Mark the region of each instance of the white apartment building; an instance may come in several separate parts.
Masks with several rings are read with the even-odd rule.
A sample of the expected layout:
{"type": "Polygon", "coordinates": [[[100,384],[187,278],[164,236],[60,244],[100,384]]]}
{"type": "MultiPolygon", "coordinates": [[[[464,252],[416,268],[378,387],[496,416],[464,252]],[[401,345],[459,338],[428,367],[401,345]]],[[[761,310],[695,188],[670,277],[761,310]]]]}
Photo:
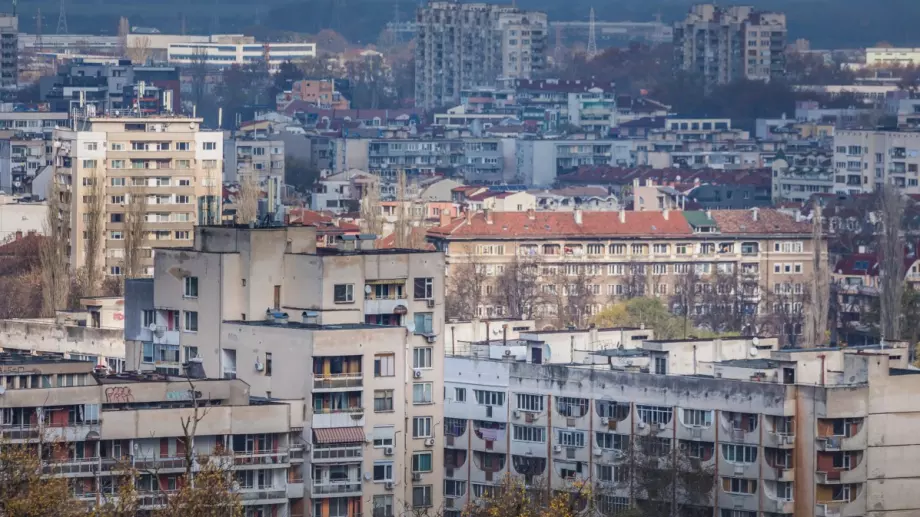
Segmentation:
{"type": "MultiPolygon", "coordinates": [[[[43,167],[50,164],[51,147],[49,141],[53,130],[57,127],[66,127],[69,123],[68,113],[52,112],[26,112],[12,111],[12,105],[0,105],[0,130],[5,136],[0,141],[0,190],[6,193],[21,194],[32,193],[31,182],[43,167]]],[[[41,196],[45,193],[34,193],[41,196]]]]}
{"type": "Polygon", "coordinates": [[[245,380],[254,396],[305,400],[301,408],[306,424],[303,440],[312,446],[311,467],[307,472],[313,515],[394,515],[408,508],[440,507],[443,485],[438,466],[442,464],[444,255],[437,252],[368,249],[373,241],[354,239],[344,248],[316,248],[316,228],[297,226],[247,229],[199,226],[193,249],[157,251],[155,278],[128,282],[126,298],[127,357],[128,369],[179,371],[183,361],[199,356],[206,374],[245,380]]]}
{"type": "Polygon", "coordinates": [[[18,63],[18,17],[14,14],[0,14],[0,87],[7,89],[15,89],[18,85],[19,70],[18,63]]]}
{"type": "Polygon", "coordinates": [[[167,51],[169,64],[186,65],[203,62],[209,66],[223,68],[239,65],[251,65],[267,61],[271,72],[277,71],[281,64],[287,62],[296,62],[300,60],[317,57],[316,43],[202,43],[195,42],[191,43],[170,43],[167,51]]]}
{"type": "Polygon", "coordinates": [[[880,184],[888,183],[900,187],[904,192],[913,194],[920,193],[920,133],[904,131],[864,130],[836,130],[834,137],[834,166],[835,176],[834,187],[836,192],[852,194],[871,192],[877,189],[880,184]]]}
{"type": "Polygon", "coordinates": [[[276,214],[281,213],[282,207],[281,199],[285,188],[285,158],[284,141],[280,139],[252,138],[238,137],[234,139],[228,139],[224,141],[224,171],[223,178],[224,182],[237,183],[252,181],[256,183],[266,195],[265,200],[266,204],[265,212],[276,214]]]}
{"type": "Polygon", "coordinates": [[[546,65],[545,61],[548,30],[547,14],[540,12],[504,12],[498,15],[497,25],[502,37],[501,45],[502,67],[502,78],[529,78],[543,71],[546,65]]]}
{"type": "Polygon", "coordinates": [[[870,67],[896,67],[915,66],[920,63],[920,48],[890,47],[871,47],[865,49],[866,59],[866,65],[870,67]]]}
{"type": "Polygon", "coordinates": [[[91,251],[104,255],[105,274],[121,275],[124,271],[125,222],[133,196],[143,196],[147,236],[142,246],[146,271],[152,273],[154,247],[189,247],[195,225],[217,223],[220,219],[221,183],[223,134],[217,131],[206,131],[201,128],[202,119],[182,116],[154,116],[141,118],[128,116],[91,116],[76,123],[76,129],[55,129],[52,141],[52,156],[54,175],[64,201],[70,207],[71,246],[70,259],[72,268],[83,267],[86,253],[85,220],[95,181],[101,181],[104,199],[102,249],[91,251]]]}
{"type": "Polygon", "coordinates": [[[613,165],[618,163],[616,156],[631,156],[636,145],[632,142],[603,139],[526,139],[517,141],[515,145],[516,172],[518,180],[528,186],[547,187],[554,183],[558,175],[573,171],[582,166],[613,165]]]}
{"type": "Polygon", "coordinates": [[[125,463],[139,471],[135,479],[139,509],[142,513],[163,508],[181,484],[186,471],[186,435],[182,427],[183,420],[195,415],[193,400],[208,410],[198,412],[199,420],[194,439],[193,457],[213,457],[217,448],[221,449],[246,517],[304,515],[304,444],[298,439],[303,427],[301,408],[282,401],[251,401],[248,386],[241,380],[174,377],[154,374],[113,374],[89,362],[23,355],[0,354],[0,387],[4,393],[0,419],[0,436],[3,444],[31,444],[40,449],[47,440],[59,441],[65,447],[44,456],[43,469],[45,475],[67,477],[76,500],[91,506],[112,502],[120,493],[120,479],[124,479],[125,463]]]}
{"type": "Polygon", "coordinates": [[[893,395],[913,392],[920,383],[920,370],[908,368],[906,345],[779,350],[775,338],[742,337],[724,340],[640,341],[587,353],[582,364],[547,364],[547,343],[523,338],[508,345],[498,342],[475,344],[475,353],[445,360],[445,513],[449,517],[459,516],[466,503],[492,491],[509,474],[532,488],[564,490],[579,482],[591,483],[593,510],[608,516],[645,503],[644,476],[636,470],[678,463],[711,482],[708,489],[684,490],[681,481],[661,491],[668,494],[658,507],[680,509],[661,511],[660,515],[737,517],[846,516],[889,517],[912,514],[915,503],[914,491],[920,486],[919,450],[915,430],[920,407],[911,397],[893,395]]]}

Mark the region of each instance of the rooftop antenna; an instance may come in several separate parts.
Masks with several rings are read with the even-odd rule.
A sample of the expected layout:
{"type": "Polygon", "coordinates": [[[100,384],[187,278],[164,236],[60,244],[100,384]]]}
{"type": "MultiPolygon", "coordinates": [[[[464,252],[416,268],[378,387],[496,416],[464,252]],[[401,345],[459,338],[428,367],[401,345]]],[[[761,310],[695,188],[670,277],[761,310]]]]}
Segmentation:
{"type": "Polygon", "coordinates": [[[219,33],[220,29],[219,13],[220,11],[220,4],[219,0],[214,0],[214,8],[210,22],[209,31],[212,35],[219,33]]]}
{"type": "Polygon", "coordinates": [[[186,17],[184,12],[180,14],[180,35],[186,35],[187,30],[186,23],[186,17]]]}
{"type": "Polygon", "coordinates": [[[37,8],[35,19],[36,23],[36,48],[39,53],[43,51],[42,26],[42,18],[41,7],[37,8]]]}
{"type": "Polygon", "coordinates": [[[18,1],[19,0],[13,0],[12,3],[12,15],[15,16],[17,15],[18,1]]]}
{"type": "Polygon", "coordinates": [[[554,55],[553,55],[556,67],[561,68],[564,57],[564,49],[562,45],[562,28],[557,25],[555,31],[555,42],[554,55]]]}
{"type": "Polygon", "coordinates": [[[66,16],[66,0],[60,0],[59,16],[56,33],[60,35],[61,34],[68,34],[69,31],[68,28],[66,16]]]}
{"type": "Polygon", "coordinates": [[[595,15],[594,8],[590,8],[589,23],[589,37],[587,47],[587,60],[593,60],[599,51],[597,49],[595,15]]]}

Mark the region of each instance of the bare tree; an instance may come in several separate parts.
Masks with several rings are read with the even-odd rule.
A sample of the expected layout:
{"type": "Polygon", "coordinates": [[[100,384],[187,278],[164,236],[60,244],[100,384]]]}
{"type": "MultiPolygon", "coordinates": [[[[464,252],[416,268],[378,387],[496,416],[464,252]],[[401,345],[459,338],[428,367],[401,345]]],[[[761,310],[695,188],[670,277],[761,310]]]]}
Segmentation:
{"type": "Polygon", "coordinates": [[[637,509],[636,515],[647,517],[680,517],[694,514],[695,509],[710,507],[716,477],[714,469],[703,465],[704,461],[712,458],[715,453],[714,444],[710,442],[686,442],[650,435],[635,435],[628,451],[631,470],[630,486],[637,509]]]}
{"type": "Polygon", "coordinates": [[[800,284],[780,283],[769,290],[765,298],[765,302],[769,312],[762,323],[764,333],[779,336],[783,346],[796,347],[802,346],[803,336],[805,332],[806,319],[804,308],[810,306],[810,296],[807,286],[800,284]]]}
{"type": "Polygon", "coordinates": [[[547,298],[548,303],[554,307],[557,328],[563,328],[572,326],[579,327],[584,326],[595,302],[595,293],[591,278],[587,275],[583,264],[566,264],[558,273],[554,283],[555,287],[553,292],[547,298]]]}
{"type": "Polygon", "coordinates": [[[362,224],[362,230],[366,233],[382,236],[383,231],[383,222],[380,205],[380,188],[379,179],[365,184],[363,188],[359,207],[362,224]]]}
{"type": "Polygon", "coordinates": [[[896,340],[900,338],[900,320],[901,302],[904,286],[904,240],[901,230],[904,211],[904,201],[897,187],[885,183],[877,192],[876,209],[879,219],[878,251],[879,257],[879,289],[881,316],[880,327],[882,339],[896,340]]]}
{"type": "Polygon", "coordinates": [[[69,265],[69,243],[71,235],[69,205],[63,201],[69,194],[62,191],[58,182],[59,178],[53,177],[47,197],[48,209],[44,229],[44,233],[47,238],[42,240],[39,251],[41,269],[43,302],[42,307],[45,316],[53,316],[57,310],[64,309],[67,303],[71,282],[71,277],[69,265]]]}
{"type": "Polygon", "coordinates": [[[129,20],[125,17],[120,17],[118,24],[118,33],[119,55],[127,57],[128,43],[128,39],[130,32],[129,20]]]}
{"type": "Polygon", "coordinates": [[[467,249],[465,261],[453,265],[447,279],[447,287],[445,299],[445,312],[452,317],[459,318],[463,320],[471,320],[479,315],[479,310],[487,301],[487,290],[489,282],[486,272],[486,267],[472,249],[467,249]]]}
{"type": "Polygon", "coordinates": [[[133,278],[141,276],[145,272],[143,267],[144,249],[144,241],[147,237],[146,225],[147,197],[142,188],[135,188],[128,196],[126,210],[124,217],[124,251],[123,255],[124,267],[122,272],[125,278],[133,278]]]}
{"type": "Polygon", "coordinates": [[[648,290],[649,280],[648,271],[649,265],[642,263],[630,263],[625,265],[625,269],[624,296],[627,299],[646,296],[648,290]]]}
{"type": "Polygon", "coordinates": [[[494,304],[503,308],[505,315],[512,319],[533,319],[542,300],[539,265],[534,259],[515,254],[511,262],[503,266],[504,270],[498,275],[492,299],[494,304]]]}
{"type": "Polygon", "coordinates": [[[83,295],[93,296],[98,294],[103,271],[100,259],[104,262],[103,253],[104,233],[105,199],[104,172],[98,169],[94,169],[84,183],[88,194],[84,198],[84,227],[85,243],[84,278],[85,282],[83,295]]]}
{"type": "Polygon", "coordinates": [[[147,36],[141,36],[133,38],[129,37],[126,52],[127,57],[135,64],[145,64],[151,56],[151,39],[147,36]]]}
{"type": "MultiPolygon", "coordinates": [[[[812,215],[813,276],[811,286],[811,297],[812,303],[806,321],[806,346],[820,347],[824,342],[828,324],[830,297],[828,258],[825,250],[824,243],[822,207],[818,200],[814,200],[812,215]]],[[[903,265],[904,261],[898,261],[903,265]]]]}
{"type": "Polygon", "coordinates": [[[676,279],[674,286],[673,295],[671,299],[672,309],[682,318],[683,324],[683,336],[685,340],[692,325],[691,317],[698,300],[700,292],[700,285],[702,281],[694,264],[674,264],[676,279]]]}
{"type": "Polygon", "coordinates": [[[237,207],[236,221],[238,224],[247,225],[256,222],[258,215],[258,203],[261,191],[259,185],[251,176],[247,176],[241,179],[239,192],[236,203],[237,207]]]}
{"type": "Polygon", "coordinates": [[[207,83],[208,69],[206,51],[199,47],[193,51],[191,62],[188,68],[191,77],[192,95],[193,104],[202,110],[207,90],[207,83]]]}

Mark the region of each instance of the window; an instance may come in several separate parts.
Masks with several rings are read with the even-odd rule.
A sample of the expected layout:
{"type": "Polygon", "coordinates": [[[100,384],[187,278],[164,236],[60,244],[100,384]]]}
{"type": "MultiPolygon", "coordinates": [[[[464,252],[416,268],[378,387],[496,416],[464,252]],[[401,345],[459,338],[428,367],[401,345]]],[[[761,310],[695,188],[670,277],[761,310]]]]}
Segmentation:
{"type": "Polygon", "coordinates": [[[624,467],[609,465],[600,465],[596,465],[596,476],[598,481],[605,482],[611,482],[622,483],[627,480],[627,469],[624,467]]]}
{"type": "Polygon", "coordinates": [[[176,203],[179,204],[189,204],[190,202],[190,197],[187,195],[177,195],[176,198],[176,203]]]}
{"type": "Polygon", "coordinates": [[[582,417],[587,413],[588,403],[588,399],[572,397],[556,397],[556,404],[557,410],[561,416],[578,418],[582,417]]]}
{"type": "Polygon", "coordinates": [[[474,394],[477,404],[491,406],[500,406],[504,405],[504,399],[505,393],[501,392],[482,390],[474,390],[474,394]]]}
{"type": "Polygon", "coordinates": [[[185,311],[185,323],[184,330],[187,332],[198,332],[198,312],[194,311],[185,311]]]}
{"type": "Polygon", "coordinates": [[[546,428],[544,427],[525,426],[519,425],[513,425],[512,430],[513,431],[512,436],[513,440],[517,441],[541,443],[545,443],[546,439],[546,428]]]}
{"type": "Polygon", "coordinates": [[[381,448],[391,446],[394,444],[395,432],[394,426],[375,426],[372,431],[373,445],[376,448],[381,448]]]}
{"type": "MultiPolygon", "coordinates": [[[[110,222],[115,223],[123,223],[124,221],[124,214],[120,213],[114,213],[110,214],[110,222]]],[[[89,214],[85,214],[83,215],[87,215],[89,214]]]]}
{"type": "Polygon", "coordinates": [[[85,169],[95,169],[97,164],[97,161],[92,159],[82,160],[82,167],[85,169]]]}
{"type": "Polygon", "coordinates": [[[374,463],[373,470],[373,480],[376,482],[382,482],[393,481],[393,463],[389,461],[379,461],[374,463]]]}
{"type": "Polygon", "coordinates": [[[580,448],[585,446],[585,432],[579,431],[556,429],[556,444],[566,447],[578,447],[580,448]]]}
{"type": "Polygon", "coordinates": [[[416,312],[414,315],[415,333],[420,334],[433,334],[433,313],[429,312],[416,312]]]}
{"type": "Polygon", "coordinates": [[[353,284],[334,284],[334,303],[354,303],[354,298],[353,294],[354,286],[353,284]]]}
{"type": "Polygon", "coordinates": [[[394,410],[393,401],[393,390],[374,390],[374,412],[386,412],[394,410]]]}
{"type": "Polygon", "coordinates": [[[625,244],[610,244],[608,248],[609,254],[614,255],[625,255],[627,249],[625,244]]]}
{"type": "Polygon", "coordinates": [[[433,299],[433,278],[414,278],[414,299],[433,299]]]}
{"type": "MultiPolygon", "coordinates": [[[[377,495],[373,497],[373,513],[371,517],[393,517],[393,495],[377,495]]],[[[322,515],[316,513],[315,511],[313,515],[322,515]]]]}
{"type": "Polygon", "coordinates": [[[144,342],[142,348],[142,363],[154,363],[154,350],[153,343],[149,342],[144,342]]]}
{"type": "Polygon", "coordinates": [[[669,244],[653,244],[653,254],[658,255],[665,255],[669,254],[669,244]]]}
{"type": "Polygon", "coordinates": [[[123,151],[124,149],[124,144],[122,143],[112,143],[110,144],[112,152],[113,151],[123,151]]]}
{"type": "Polygon", "coordinates": [[[672,416],[672,408],[668,407],[641,405],[637,405],[637,414],[642,421],[648,424],[661,424],[666,425],[670,423],[672,416]]]}
{"type": "Polygon", "coordinates": [[[629,436],[625,435],[601,432],[596,432],[596,440],[597,446],[603,449],[623,451],[627,450],[629,443],[629,436]]]}
{"type": "Polygon", "coordinates": [[[447,497],[463,497],[466,493],[466,481],[451,480],[447,479],[449,480],[445,480],[444,495],[447,497]]]}
{"type": "Polygon", "coordinates": [[[413,454],[412,461],[412,473],[425,472],[432,472],[432,452],[417,452],[413,454]]]}
{"type": "MultiPolygon", "coordinates": [[[[198,352],[198,347],[194,346],[185,346],[185,362],[188,363],[192,359],[199,357],[198,352]]],[[[270,357],[271,354],[266,354],[270,357]]]]}
{"type": "Polygon", "coordinates": [[[188,298],[198,298],[198,277],[184,277],[184,296],[188,298]]]}
{"type": "Polygon", "coordinates": [[[544,399],[542,395],[522,394],[516,394],[517,405],[517,409],[525,411],[536,412],[542,412],[544,407],[544,399]]]}
{"type": "Polygon", "coordinates": [[[413,353],[413,368],[420,369],[430,369],[432,366],[432,347],[415,347],[413,353]]]}
{"type": "Polygon", "coordinates": [[[413,404],[429,404],[433,402],[432,393],[432,383],[413,383],[413,404]]]}
{"type": "Polygon", "coordinates": [[[423,486],[414,486],[412,494],[413,504],[413,508],[428,507],[432,506],[432,493],[430,484],[423,486]]]}
{"type": "Polygon", "coordinates": [[[723,458],[727,461],[733,463],[754,463],[757,459],[757,447],[753,446],[740,445],[736,444],[722,444],[722,450],[723,458]]]}
{"type": "Polygon", "coordinates": [[[683,409],[683,424],[690,427],[710,427],[712,423],[712,411],[705,410],[683,409]]]}
{"type": "Polygon", "coordinates": [[[432,417],[428,416],[426,417],[413,417],[413,438],[427,438],[431,437],[431,433],[432,417]]]}
{"type": "Polygon", "coordinates": [[[664,357],[655,357],[654,360],[655,374],[663,375],[667,375],[667,359],[664,357]]]}
{"type": "Polygon", "coordinates": [[[203,142],[203,150],[216,150],[217,148],[217,143],[215,142],[203,142]]]}
{"type": "Polygon", "coordinates": [[[122,177],[114,177],[109,180],[112,187],[121,187],[125,186],[125,182],[126,178],[122,177]]]}
{"type": "Polygon", "coordinates": [[[156,321],[156,310],[142,310],[142,324],[145,329],[149,329],[151,325],[154,325],[156,321]]]}
{"type": "Polygon", "coordinates": [[[466,402],[466,388],[455,388],[455,392],[454,401],[457,402],[466,402]]]}
{"type": "Polygon", "coordinates": [[[741,478],[723,478],[723,490],[728,493],[745,494],[752,494],[756,493],[756,480],[741,478]]]}
{"type": "Polygon", "coordinates": [[[374,361],[374,377],[390,377],[395,376],[395,354],[376,354],[374,361]]]}

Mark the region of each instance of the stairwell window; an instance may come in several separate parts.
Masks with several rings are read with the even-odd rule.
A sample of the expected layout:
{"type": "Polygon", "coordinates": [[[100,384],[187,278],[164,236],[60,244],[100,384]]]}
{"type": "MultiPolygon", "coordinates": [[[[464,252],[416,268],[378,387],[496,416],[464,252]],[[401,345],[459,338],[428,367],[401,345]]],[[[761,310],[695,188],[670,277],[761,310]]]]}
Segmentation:
{"type": "Polygon", "coordinates": [[[198,298],[198,277],[184,277],[184,297],[189,298],[198,298]]]}
{"type": "Polygon", "coordinates": [[[433,278],[414,278],[414,299],[433,299],[433,278]]]}
{"type": "Polygon", "coordinates": [[[354,303],[354,284],[334,284],[334,303],[354,303]]]}
{"type": "Polygon", "coordinates": [[[185,311],[185,324],[184,328],[185,332],[198,332],[198,311],[185,311]]]}

